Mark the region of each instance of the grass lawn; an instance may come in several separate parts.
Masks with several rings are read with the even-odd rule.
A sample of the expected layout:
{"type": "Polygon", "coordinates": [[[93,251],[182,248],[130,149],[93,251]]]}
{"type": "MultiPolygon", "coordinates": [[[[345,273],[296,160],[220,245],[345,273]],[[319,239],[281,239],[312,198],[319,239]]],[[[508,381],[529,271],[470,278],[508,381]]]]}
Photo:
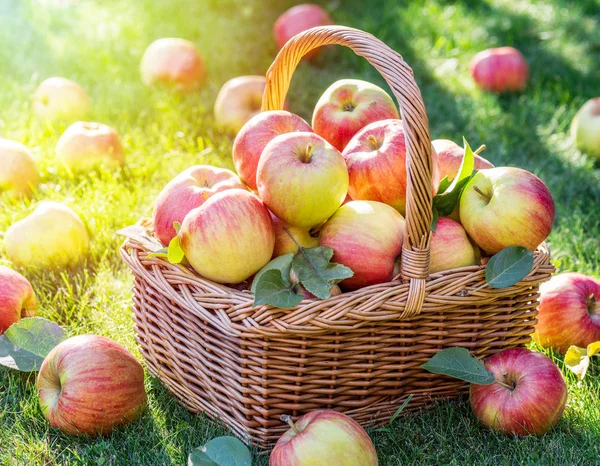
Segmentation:
{"type": "MultiPolygon", "coordinates": [[[[32,210],[34,203],[44,199],[64,201],[84,218],[93,239],[88,264],[75,270],[52,273],[22,270],[36,288],[41,316],[58,321],[71,334],[94,333],[109,336],[137,353],[130,311],[132,277],[116,254],[121,241],[114,232],[150,214],[153,200],[164,184],[180,171],[193,164],[208,163],[231,168],[231,138],[213,128],[212,104],[222,82],[240,74],[264,74],[275,53],[271,30],[274,19],[294,2],[290,0],[123,0],[117,1],[1,0],[0,9],[0,136],[21,141],[32,149],[43,173],[39,195],[27,203],[0,198],[0,233],[32,210]],[[127,168],[117,173],[102,172],[70,179],[54,162],[54,146],[66,125],[41,123],[32,117],[29,98],[40,80],[56,74],[79,81],[94,99],[93,119],[116,127],[121,134],[127,155],[127,168]],[[183,37],[195,42],[206,58],[210,80],[202,91],[185,96],[145,88],[139,80],[138,65],[144,49],[153,40],[164,36],[183,37]]],[[[600,6],[596,0],[486,1],[448,0],[404,1],[390,0],[335,0],[324,3],[336,22],[369,31],[401,53],[414,70],[428,110],[432,136],[460,141],[463,134],[474,148],[484,143],[489,147],[483,155],[497,165],[516,165],[534,172],[547,183],[557,202],[557,217],[550,241],[555,265],[559,271],[571,270],[600,276],[600,171],[591,159],[576,152],[568,136],[569,121],[585,100],[600,93],[600,6]],[[523,95],[500,97],[477,91],[468,74],[468,61],[479,49],[508,44],[520,48],[530,63],[532,78],[523,95]]],[[[155,379],[146,378],[150,406],[139,420],[101,440],[72,439],[49,427],[39,412],[33,378],[0,368],[0,465],[149,465],[184,464],[190,450],[227,430],[203,416],[197,417],[184,410],[155,379]]],[[[597,365],[580,384],[568,373],[569,401],[564,417],[556,428],[542,438],[515,439],[492,434],[478,425],[464,399],[441,403],[419,414],[400,418],[387,430],[372,432],[382,465],[415,464],[600,464],[600,392],[597,365]]],[[[370,65],[344,49],[327,50],[316,66],[300,65],[290,93],[291,108],[307,119],[322,90],[338,78],[357,77],[385,85],[370,65]]],[[[0,236],[0,263],[10,265],[3,255],[0,236]]],[[[255,464],[268,464],[263,456],[255,464]]]]}

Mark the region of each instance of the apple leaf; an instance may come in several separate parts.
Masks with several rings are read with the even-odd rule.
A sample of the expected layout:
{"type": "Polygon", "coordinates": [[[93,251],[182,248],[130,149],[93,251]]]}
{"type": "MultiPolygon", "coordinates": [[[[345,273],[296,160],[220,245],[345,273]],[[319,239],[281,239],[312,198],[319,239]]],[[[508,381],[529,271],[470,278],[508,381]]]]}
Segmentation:
{"type": "Polygon", "coordinates": [[[320,299],[325,299],[331,296],[330,291],[333,286],[344,279],[349,278],[353,276],[353,271],[344,265],[330,262],[333,255],[333,249],[325,246],[319,246],[312,248],[307,248],[299,247],[298,251],[295,255],[292,262],[292,269],[297,275],[299,281],[304,287],[308,291],[320,299]]]}
{"type": "Polygon", "coordinates": [[[0,335],[0,364],[20,371],[29,372],[38,370],[48,353],[66,337],[64,331],[60,326],[55,323],[45,319],[37,317],[21,319],[9,327],[3,335],[0,335]]]}
{"type": "Polygon", "coordinates": [[[179,237],[175,236],[170,242],[168,247],[167,254],[168,261],[173,264],[178,264],[183,261],[185,256],[180,244],[179,237]]]}
{"type": "Polygon", "coordinates": [[[585,377],[590,363],[591,357],[600,353],[600,341],[588,344],[587,348],[582,348],[575,346],[570,347],[565,355],[564,361],[566,366],[577,375],[578,379],[581,380],[585,377]]]}
{"type": "Polygon", "coordinates": [[[430,372],[450,376],[471,383],[481,385],[490,385],[496,381],[492,373],[486,369],[484,363],[469,353],[467,349],[460,347],[452,347],[441,351],[437,353],[426,363],[420,366],[424,369],[430,372]]]}
{"type": "Polygon", "coordinates": [[[533,252],[519,246],[510,246],[502,250],[490,258],[485,270],[485,279],[488,285],[494,288],[507,288],[517,283],[529,274],[533,267],[534,261],[534,257],[533,252]]]}
{"type": "Polygon", "coordinates": [[[286,285],[290,286],[289,278],[290,274],[291,266],[294,253],[291,253],[279,256],[272,260],[267,264],[258,272],[256,274],[253,280],[251,288],[251,293],[256,293],[256,288],[261,279],[262,275],[268,270],[272,270],[275,269],[281,271],[281,276],[286,285]]]}
{"type": "Polygon", "coordinates": [[[116,232],[119,235],[124,236],[133,240],[141,244],[145,248],[152,252],[156,252],[161,250],[163,246],[152,234],[148,229],[139,224],[137,225],[132,225],[125,228],[121,229],[116,232]]]}
{"type": "Polygon", "coordinates": [[[251,466],[252,462],[252,457],[249,449],[238,439],[230,436],[226,436],[216,438],[210,441],[204,446],[192,450],[188,458],[188,466],[251,466]]]}
{"type": "Polygon", "coordinates": [[[167,258],[168,260],[168,248],[163,248],[155,252],[153,252],[147,255],[146,258],[158,257],[159,258],[167,258]]]}
{"type": "Polygon", "coordinates": [[[284,309],[292,308],[299,304],[303,299],[303,297],[294,292],[289,283],[289,279],[287,282],[283,279],[281,270],[273,268],[263,272],[258,280],[256,280],[256,287],[253,282],[255,297],[253,307],[265,304],[284,309]]]}
{"type": "Polygon", "coordinates": [[[440,182],[437,194],[442,194],[447,190],[450,185],[450,182],[447,176],[445,176],[440,182]]]}
{"type": "Polygon", "coordinates": [[[437,226],[437,225],[439,218],[439,214],[437,208],[435,204],[433,204],[432,207],[432,221],[430,229],[433,233],[435,233],[437,226]]]}

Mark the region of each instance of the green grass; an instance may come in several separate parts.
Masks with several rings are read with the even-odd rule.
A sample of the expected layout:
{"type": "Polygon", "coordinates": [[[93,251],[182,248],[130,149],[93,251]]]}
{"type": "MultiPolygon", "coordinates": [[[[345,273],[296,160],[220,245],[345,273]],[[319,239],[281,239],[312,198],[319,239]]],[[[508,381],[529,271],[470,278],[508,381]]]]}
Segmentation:
{"type": "MultiPolygon", "coordinates": [[[[70,334],[93,333],[110,336],[137,354],[130,311],[132,277],[118,258],[116,230],[150,214],[153,200],[167,180],[191,164],[207,163],[230,167],[231,138],[214,129],[211,111],[216,92],[226,79],[242,74],[264,74],[275,53],[270,27],[278,14],[294,3],[290,0],[128,0],[116,1],[3,0],[0,5],[0,136],[21,141],[32,148],[42,172],[42,184],[36,197],[28,203],[1,198],[0,232],[28,213],[40,199],[64,201],[83,216],[92,236],[91,254],[85,266],[62,273],[22,270],[33,283],[40,301],[39,315],[58,321],[70,334]],[[127,168],[117,173],[99,172],[86,177],[68,177],[54,163],[54,145],[66,125],[41,123],[32,117],[29,99],[38,82],[55,74],[78,80],[95,101],[92,118],[118,128],[127,153],[127,168]],[[206,58],[210,80],[202,91],[184,97],[142,87],[137,68],[144,49],[155,38],[179,35],[195,42],[206,58]]],[[[393,0],[344,0],[324,3],[337,22],[370,31],[403,55],[414,70],[428,110],[432,135],[460,141],[463,134],[474,147],[487,143],[486,157],[497,165],[519,165],[539,175],[551,189],[557,204],[557,217],[550,241],[556,268],[600,275],[600,172],[593,161],[575,150],[568,136],[569,121],[584,101],[598,93],[598,70],[600,66],[600,7],[596,0],[501,1],[431,0],[404,2],[393,0]],[[530,62],[532,76],[527,91],[520,95],[499,97],[477,91],[468,75],[468,60],[480,49],[504,44],[519,47],[530,62]]],[[[155,379],[146,379],[150,407],[137,422],[100,440],[72,439],[49,427],[40,414],[34,389],[34,378],[0,368],[0,464],[123,465],[184,464],[190,449],[227,430],[203,416],[197,417],[184,410],[155,379]]],[[[580,385],[567,373],[570,399],[564,416],[556,428],[542,438],[517,439],[491,434],[476,423],[465,399],[441,403],[422,413],[399,418],[391,428],[372,433],[382,465],[413,464],[598,464],[600,455],[600,415],[597,366],[580,385]]],[[[295,75],[290,96],[291,108],[307,118],[322,91],[337,78],[357,77],[385,85],[373,69],[349,51],[336,48],[326,51],[315,67],[303,63],[295,75]]],[[[1,254],[0,263],[10,264],[1,254]]],[[[256,464],[267,464],[263,456],[256,464]]]]}

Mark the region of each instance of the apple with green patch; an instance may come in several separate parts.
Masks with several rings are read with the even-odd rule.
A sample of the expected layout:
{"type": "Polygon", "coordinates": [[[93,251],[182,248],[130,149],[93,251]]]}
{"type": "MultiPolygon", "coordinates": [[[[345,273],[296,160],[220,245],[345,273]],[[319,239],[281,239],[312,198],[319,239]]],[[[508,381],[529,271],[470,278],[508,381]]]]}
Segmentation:
{"type": "Polygon", "coordinates": [[[600,158],[600,96],[589,100],[585,103],[577,113],[574,118],[571,125],[571,135],[578,149],[592,156],[600,158]]]}
{"type": "Polygon", "coordinates": [[[30,283],[26,278],[19,273],[5,266],[0,266],[0,334],[2,334],[13,324],[25,317],[31,317],[35,315],[36,305],[36,300],[34,292],[30,283]]]}
{"type": "Polygon", "coordinates": [[[298,244],[305,248],[310,248],[318,246],[320,241],[318,232],[314,232],[309,229],[291,226],[287,225],[277,217],[271,213],[275,235],[275,244],[273,254],[273,258],[298,251],[298,244]]]}

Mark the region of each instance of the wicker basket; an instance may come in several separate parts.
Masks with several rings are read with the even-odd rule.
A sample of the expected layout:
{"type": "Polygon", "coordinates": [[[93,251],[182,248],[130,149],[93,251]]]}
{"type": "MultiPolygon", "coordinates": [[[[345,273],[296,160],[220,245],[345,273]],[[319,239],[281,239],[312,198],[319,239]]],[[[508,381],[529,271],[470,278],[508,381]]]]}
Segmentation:
{"type": "Polygon", "coordinates": [[[287,427],[280,420],[280,414],[299,415],[313,409],[330,408],[345,412],[364,425],[384,424],[409,394],[414,395],[406,411],[422,408],[437,398],[453,396],[467,390],[464,383],[424,371],[419,366],[444,347],[463,346],[482,358],[508,347],[527,344],[536,322],[538,288],[553,272],[548,249],[543,245],[536,251],[533,271],[518,284],[502,290],[485,287],[484,267],[474,266],[429,275],[429,249],[432,199],[431,188],[432,169],[430,136],[425,108],[413,74],[400,55],[368,33],[344,27],[334,26],[314,28],[295,37],[284,47],[269,70],[262,109],[282,109],[292,75],[302,56],[319,45],[342,44],[366,59],[382,74],[399,102],[406,134],[408,183],[405,244],[403,248],[401,279],[322,300],[305,300],[291,311],[264,306],[253,309],[253,295],[203,279],[185,268],[158,258],[147,258],[148,250],[131,239],[121,249],[122,258],[135,275],[133,305],[136,335],[150,372],[161,380],[186,407],[195,412],[205,412],[232,428],[242,439],[260,448],[270,448],[287,427]]]}

